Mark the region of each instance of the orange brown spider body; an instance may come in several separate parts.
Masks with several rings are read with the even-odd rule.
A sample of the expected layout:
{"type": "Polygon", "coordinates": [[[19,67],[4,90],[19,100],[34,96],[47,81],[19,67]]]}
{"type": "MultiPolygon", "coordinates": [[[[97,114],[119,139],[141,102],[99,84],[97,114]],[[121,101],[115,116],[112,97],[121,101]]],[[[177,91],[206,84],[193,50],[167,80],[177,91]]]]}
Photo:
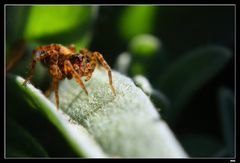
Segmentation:
{"type": "Polygon", "coordinates": [[[52,82],[54,89],[56,101],[56,105],[57,109],[59,104],[58,89],[58,80],[62,80],[66,78],[70,79],[74,78],[88,96],[88,92],[85,87],[81,79],[82,76],[86,76],[85,82],[86,81],[90,80],[93,72],[96,66],[98,66],[98,62],[101,63],[108,73],[110,86],[114,95],[116,95],[115,90],[112,83],[112,77],[111,70],[107,63],[99,52],[91,52],[86,49],[81,49],[77,53],[74,45],[70,45],[68,48],[60,44],[49,44],[51,45],[38,46],[33,49],[32,58],[32,62],[30,66],[29,75],[27,79],[23,83],[25,86],[27,82],[31,80],[34,70],[37,61],[41,61],[43,65],[45,65],[49,70],[49,72],[53,79],[52,82]]]}

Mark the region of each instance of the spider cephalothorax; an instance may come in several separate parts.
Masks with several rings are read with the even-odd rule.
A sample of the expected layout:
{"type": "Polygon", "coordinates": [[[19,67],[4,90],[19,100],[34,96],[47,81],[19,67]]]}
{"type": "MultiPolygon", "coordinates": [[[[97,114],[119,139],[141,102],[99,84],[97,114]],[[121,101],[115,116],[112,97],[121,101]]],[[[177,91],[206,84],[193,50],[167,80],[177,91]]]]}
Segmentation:
{"type": "Polygon", "coordinates": [[[88,92],[85,87],[81,79],[82,76],[86,76],[85,82],[86,81],[90,80],[93,72],[96,66],[98,66],[98,62],[102,64],[104,68],[108,71],[109,81],[110,86],[114,95],[116,95],[115,90],[112,83],[112,79],[111,70],[101,54],[98,52],[92,52],[87,49],[81,49],[77,53],[75,47],[73,44],[68,47],[66,47],[60,44],[52,44],[48,45],[40,46],[34,48],[33,51],[32,62],[30,66],[29,76],[23,83],[25,86],[27,82],[31,80],[35,66],[37,61],[41,61],[43,65],[45,65],[49,70],[49,72],[53,79],[52,82],[54,88],[56,101],[56,106],[58,110],[59,99],[58,94],[58,81],[66,78],[70,79],[74,78],[82,88],[88,96],[88,92]]]}

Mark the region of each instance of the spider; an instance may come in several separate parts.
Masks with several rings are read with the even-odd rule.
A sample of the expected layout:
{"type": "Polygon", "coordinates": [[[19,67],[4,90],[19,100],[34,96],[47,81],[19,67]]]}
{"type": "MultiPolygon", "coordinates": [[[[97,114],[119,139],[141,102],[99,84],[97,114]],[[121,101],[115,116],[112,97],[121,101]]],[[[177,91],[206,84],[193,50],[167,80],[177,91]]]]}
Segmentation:
{"type": "Polygon", "coordinates": [[[56,102],[57,111],[59,106],[58,85],[58,80],[62,80],[66,78],[70,80],[70,79],[74,78],[88,96],[88,92],[83,83],[81,79],[82,76],[86,76],[85,82],[86,81],[90,80],[93,72],[96,66],[100,66],[98,64],[99,61],[108,72],[109,82],[112,92],[116,96],[115,90],[112,83],[112,77],[111,70],[107,63],[99,52],[92,52],[87,49],[81,49],[77,53],[74,43],[66,47],[60,44],[52,44],[48,45],[38,46],[33,49],[32,56],[32,60],[28,76],[22,85],[26,85],[27,82],[30,81],[33,75],[34,69],[37,61],[41,61],[41,63],[49,69],[49,74],[53,77],[52,84],[54,89],[56,102]]]}

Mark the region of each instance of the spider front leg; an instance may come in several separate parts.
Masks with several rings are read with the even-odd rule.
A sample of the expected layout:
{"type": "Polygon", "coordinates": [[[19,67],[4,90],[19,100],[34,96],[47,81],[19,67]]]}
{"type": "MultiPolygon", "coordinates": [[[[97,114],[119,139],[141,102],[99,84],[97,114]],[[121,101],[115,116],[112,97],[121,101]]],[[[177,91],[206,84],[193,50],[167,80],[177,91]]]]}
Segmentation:
{"type": "Polygon", "coordinates": [[[85,80],[85,81],[89,81],[90,80],[92,76],[92,72],[89,72],[85,80]]]}
{"type": "Polygon", "coordinates": [[[87,76],[85,80],[86,81],[90,80],[92,76],[94,70],[97,64],[95,60],[96,59],[93,60],[89,63],[87,65],[85,69],[85,72],[83,73],[87,74],[87,76]]]}
{"type": "Polygon", "coordinates": [[[53,79],[52,84],[54,88],[56,103],[56,107],[58,111],[59,106],[59,102],[58,89],[58,80],[61,80],[62,79],[62,75],[61,71],[58,66],[57,64],[54,64],[50,66],[49,69],[49,73],[52,75],[53,79]]]}
{"type": "Polygon", "coordinates": [[[33,53],[36,53],[38,51],[48,51],[52,50],[59,51],[59,49],[63,46],[59,44],[49,44],[51,45],[46,45],[38,46],[34,48],[33,53]]]}
{"type": "Polygon", "coordinates": [[[24,86],[26,86],[26,83],[32,79],[30,78],[32,78],[36,63],[38,60],[34,57],[32,60],[30,67],[30,68],[27,79],[25,79],[25,81],[23,83],[24,86]]]}
{"type": "Polygon", "coordinates": [[[35,56],[35,53],[34,53],[32,58],[32,62],[31,63],[30,68],[27,79],[23,82],[24,87],[25,86],[27,82],[31,80],[32,78],[35,67],[37,61],[39,61],[43,58],[45,57],[43,56],[35,56]]]}
{"type": "Polygon", "coordinates": [[[32,54],[33,58],[32,56],[32,61],[30,67],[30,68],[27,79],[23,82],[23,85],[27,85],[25,84],[32,79],[33,74],[36,64],[36,62],[41,60],[52,55],[58,55],[58,52],[53,50],[49,51],[46,53],[42,54],[38,56],[35,56],[35,55],[37,51],[36,49],[40,48],[38,47],[34,49],[32,54]]]}
{"type": "Polygon", "coordinates": [[[72,75],[84,91],[86,94],[87,96],[88,94],[88,93],[85,87],[83,82],[82,81],[80,77],[81,77],[74,69],[70,61],[69,60],[65,60],[64,63],[64,70],[65,74],[71,73],[72,75]]]}
{"type": "Polygon", "coordinates": [[[102,55],[98,52],[93,52],[93,54],[103,66],[107,71],[108,72],[109,82],[111,88],[114,95],[116,96],[116,93],[112,83],[112,77],[111,70],[109,66],[105,60],[104,59],[102,55]]]}
{"type": "Polygon", "coordinates": [[[59,102],[58,89],[58,79],[54,77],[53,78],[52,84],[54,88],[54,90],[56,103],[56,107],[58,111],[59,106],[59,102]]]}

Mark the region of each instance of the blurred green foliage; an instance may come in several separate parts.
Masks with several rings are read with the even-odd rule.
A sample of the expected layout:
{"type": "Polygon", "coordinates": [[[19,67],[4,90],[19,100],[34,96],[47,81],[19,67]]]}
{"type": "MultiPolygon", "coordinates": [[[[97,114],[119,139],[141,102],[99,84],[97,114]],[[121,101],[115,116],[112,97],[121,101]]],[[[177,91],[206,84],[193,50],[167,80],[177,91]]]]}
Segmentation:
{"type": "Polygon", "coordinates": [[[97,7],[83,6],[33,6],[30,11],[27,25],[24,32],[24,36],[26,39],[38,41],[46,44],[47,43],[59,42],[60,39],[62,44],[67,44],[74,43],[77,48],[82,47],[87,47],[91,38],[91,32],[93,25],[97,13],[97,7]],[[39,19],[39,15],[41,15],[41,19],[39,19]]]}
{"type": "Polygon", "coordinates": [[[119,19],[119,23],[118,25],[120,34],[123,38],[124,39],[129,41],[129,39],[133,38],[133,37],[143,33],[149,33],[153,32],[154,28],[154,24],[157,10],[157,7],[153,6],[128,6],[130,7],[125,7],[121,13],[121,15],[119,19]]]}
{"type": "MultiPolygon", "coordinates": [[[[148,6],[144,5],[138,6],[52,6],[6,6],[6,51],[7,61],[15,55],[10,53],[19,39],[26,39],[27,45],[23,57],[9,72],[25,77],[31,57],[31,50],[33,46],[42,44],[59,43],[66,45],[73,43],[79,47],[88,47],[92,50],[100,51],[110,66],[131,77],[138,75],[144,75],[158,94],[168,97],[169,105],[163,105],[161,98],[154,98],[156,93],[150,95],[163,116],[172,128],[178,138],[190,156],[203,157],[234,157],[234,145],[234,88],[234,6],[148,6]]],[[[7,110],[12,110],[6,115],[16,120],[17,124],[20,120],[26,130],[43,142],[47,141],[32,129],[31,125],[23,123],[24,114],[17,115],[17,111],[13,108],[31,107],[22,105],[21,101],[13,102],[14,91],[12,87],[7,87],[7,110]]],[[[43,90],[48,87],[49,81],[47,70],[39,64],[34,73],[33,84],[43,90]]],[[[45,148],[50,156],[56,156],[60,149],[51,150],[52,146],[45,143],[45,148]]],[[[59,137],[60,133],[55,133],[55,137],[59,137]]]]}
{"type": "Polygon", "coordinates": [[[26,28],[25,29],[25,37],[35,39],[41,37],[52,35],[64,32],[74,28],[80,24],[83,24],[89,19],[88,14],[84,14],[84,12],[88,12],[88,8],[90,7],[82,7],[74,6],[70,7],[62,6],[33,6],[29,14],[29,20],[26,28]],[[41,14],[41,19],[39,19],[39,11],[41,14]],[[47,26],[47,29],[42,27],[47,26]],[[67,22],[66,24],[66,20],[68,20],[67,22]],[[35,24],[37,23],[38,25],[35,24]]]}
{"type": "Polygon", "coordinates": [[[161,44],[159,40],[151,35],[138,35],[138,36],[133,38],[129,44],[129,49],[133,54],[145,56],[150,57],[152,57],[152,55],[157,54],[155,53],[161,49],[161,44]]]}

